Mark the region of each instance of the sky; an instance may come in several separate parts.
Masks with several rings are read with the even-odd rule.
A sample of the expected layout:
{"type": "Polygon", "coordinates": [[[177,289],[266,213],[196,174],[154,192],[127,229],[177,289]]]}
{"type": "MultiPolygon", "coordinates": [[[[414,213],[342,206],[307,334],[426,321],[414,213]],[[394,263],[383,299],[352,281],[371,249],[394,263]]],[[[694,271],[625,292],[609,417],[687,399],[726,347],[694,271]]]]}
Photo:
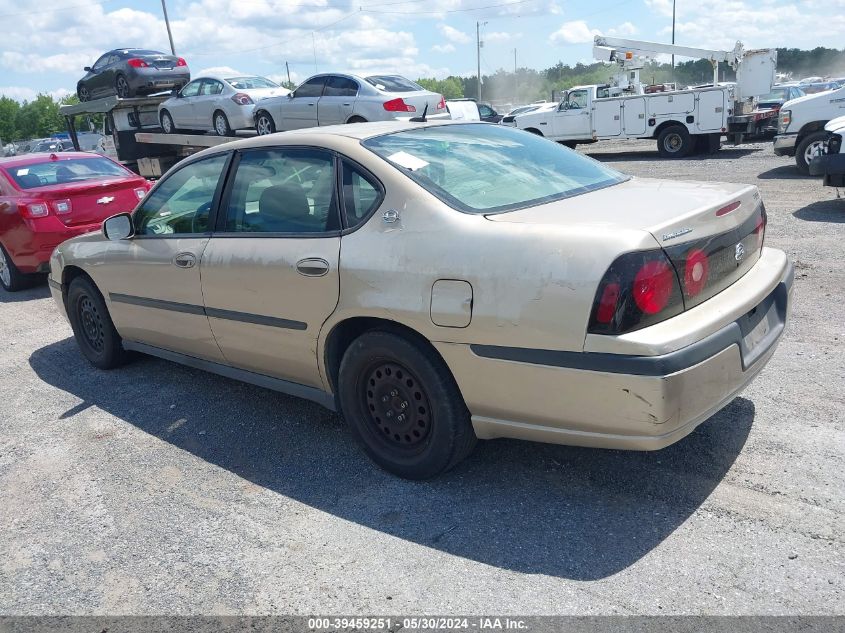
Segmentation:
{"type": "MultiPolygon", "coordinates": [[[[558,63],[592,62],[592,37],[597,34],[665,42],[671,41],[672,0],[166,0],[177,54],[186,59],[194,75],[208,69],[222,69],[286,79],[285,61],[289,64],[291,78],[296,84],[316,72],[349,72],[357,74],[396,73],[412,78],[476,74],[476,23],[481,22],[482,73],[514,68],[514,50],[517,66],[543,69],[558,63]]],[[[43,92],[58,97],[74,92],[83,67],[92,64],[100,54],[112,48],[139,47],[170,51],[160,0],[48,0],[26,3],[16,0],[0,0],[0,94],[23,101],[43,92]]],[[[730,50],[738,39],[747,47],[845,47],[845,0],[676,0],[676,44],[730,50]]]]}

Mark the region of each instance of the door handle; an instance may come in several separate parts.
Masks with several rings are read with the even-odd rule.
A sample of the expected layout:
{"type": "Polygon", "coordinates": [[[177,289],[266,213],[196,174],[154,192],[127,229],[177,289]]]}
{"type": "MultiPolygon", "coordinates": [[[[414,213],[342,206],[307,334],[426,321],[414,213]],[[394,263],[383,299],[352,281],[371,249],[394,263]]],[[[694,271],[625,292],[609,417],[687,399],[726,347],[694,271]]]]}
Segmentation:
{"type": "Polygon", "coordinates": [[[353,104],[349,103],[344,103],[341,105],[346,106],[350,106],[353,104]]]}
{"type": "Polygon", "coordinates": [[[193,253],[187,252],[183,252],[175,255],[172,261],[175,266],[182,268],[191,268],[195,266],[196,262],[196,257],[193,253]]]}
{"type": "Polygon", "coordinates": [[[326,275],[329,271],[330,267],[329,262],[321,258],[306,258],[297,262],[296,269],[298,273],[304,276],[315,277],[320,277],[326,275]]]}

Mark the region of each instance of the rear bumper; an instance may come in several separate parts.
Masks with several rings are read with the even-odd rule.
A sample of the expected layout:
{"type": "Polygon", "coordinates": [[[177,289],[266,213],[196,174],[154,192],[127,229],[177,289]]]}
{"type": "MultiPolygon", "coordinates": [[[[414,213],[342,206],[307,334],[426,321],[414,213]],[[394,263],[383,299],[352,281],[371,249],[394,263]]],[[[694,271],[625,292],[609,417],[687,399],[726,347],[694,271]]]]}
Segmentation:
{"type": "Polygon", "coordinates": [[[138,92],[156,92],[171,89],[177,89],[187,84],[190,79],[190,72],[181,69],[185,67],[180,67],[180,70],[176,71],[165,70],[154,68],[150,68],[134,69],[128,74],[127,79],[132,89],[138,92]]]}
{"type": "Polygon", "coordinates": [[[786,259],[766,297],[735,320],[688,346],[661,355],[643,356],[639,355],[532,350],[443,344],[436,345],[453,371],[472,415],[473,426],[478,437],[485,439],[505,437],[554,443],[616,449],[657,450],[678,441],[727,404],[756,377],[774,353],[790,312],[793,269],[786,259]]]}
{"type": "Polygon", "coordinates": [[[49,272],[49,263],[51,254],[57,246],[68,239],[80,235],[100,230],[101,224],[89,224],[70,227],[63,227],[60,221],[54,218],[44,218],[44,220],[54,220],[46,230],[41,229],[42,221],[37,220],[32,223],[37,225],[36,230],[31,230],[25,233],[21,231],[16,231],[15,239],[11,240],[7,248],[17,268],[24,274],[49,272]]]}
{"type": "Polygon", "coordinates": [[[784,134],[782,135],[776,135],[773,142],[774,153],[779,156],[787,155],[788,156],[794,156],[795,154],[798,134],[784,134]]]}

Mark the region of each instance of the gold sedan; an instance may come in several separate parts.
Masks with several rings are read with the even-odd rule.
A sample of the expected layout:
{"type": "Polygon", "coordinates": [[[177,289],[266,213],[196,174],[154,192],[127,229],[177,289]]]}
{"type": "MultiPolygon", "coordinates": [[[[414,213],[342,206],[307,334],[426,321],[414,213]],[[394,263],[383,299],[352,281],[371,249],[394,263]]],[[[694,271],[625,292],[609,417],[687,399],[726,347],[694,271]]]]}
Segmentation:
{"type": "Polygon", "coordinates": [[[68,317],[83,355],[103,370],[120,365],[132,349],[319,402],[342,413],[354,437],[377,464],[403,477],[429,478],[460,462],[479,439],[506,437],[585,446],[645,450],[659,449],[684,437],[741,391],[770,359],[783,332],[790,305],[793,269],[784,252],[763,246],[767,215],[754,186],[633,179],[552,142],[512,128],[476,123],[386,122],[311,129],[241,140],[206,150],[176,165],[132,212],[108,219],[102,232],[74,238],[59,246],[51,259],[50,288],[59,307],[68,317]]]}

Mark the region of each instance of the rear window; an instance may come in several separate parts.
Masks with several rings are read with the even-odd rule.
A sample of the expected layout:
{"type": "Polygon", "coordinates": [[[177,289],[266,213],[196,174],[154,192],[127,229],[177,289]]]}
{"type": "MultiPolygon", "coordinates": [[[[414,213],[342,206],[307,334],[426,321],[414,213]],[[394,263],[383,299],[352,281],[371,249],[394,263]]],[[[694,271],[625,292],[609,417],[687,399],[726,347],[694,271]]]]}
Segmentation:
{"type": "Polygon", "coordinates": [[[426,90],[423,87],[401,76],[371,76],[365,78],[367,82],[382,91],[389,92],[409,92],[426,90]]]}
{"type": "Polygon", "coordinates": [[[229,83],[234,88],[240,90],[271,88],[278,88],[279,85],[266,78],[255,76],[250,76],[246,77],[241,77],[227,78],[225,81],[229,83]]]}
{"type": "Polygon", "coordinates": [[[455,124],[414,129],[366,139],[363,145],[401,170],[421,186],[457,210],[469,213],[496,213],[534,206],[585,193],[623,182],[628,177],[598,162],[546,139],[511,127],[482,124],[455,124]]]}
{"type": "Polygon", "coordinates": [[[86,158],[52,161],[48,161],[15,167],[5,167],[4,170],[21,189],[32,189],[44,186],[78,182],[94,179],[123,178],[134,175],[123,167],[103,157],[86,158]]]}

